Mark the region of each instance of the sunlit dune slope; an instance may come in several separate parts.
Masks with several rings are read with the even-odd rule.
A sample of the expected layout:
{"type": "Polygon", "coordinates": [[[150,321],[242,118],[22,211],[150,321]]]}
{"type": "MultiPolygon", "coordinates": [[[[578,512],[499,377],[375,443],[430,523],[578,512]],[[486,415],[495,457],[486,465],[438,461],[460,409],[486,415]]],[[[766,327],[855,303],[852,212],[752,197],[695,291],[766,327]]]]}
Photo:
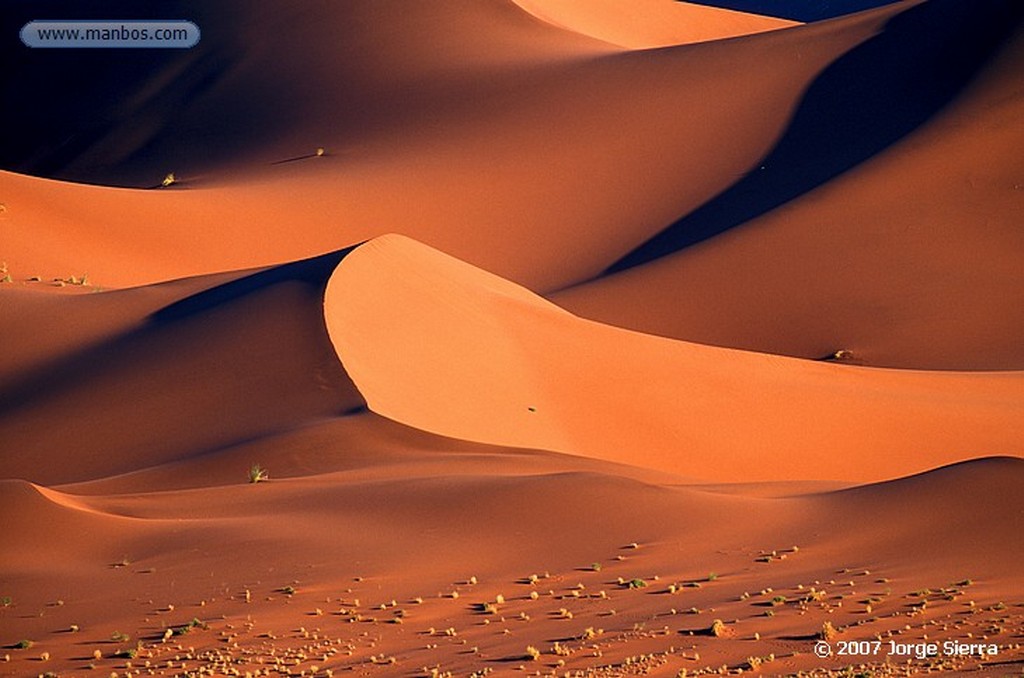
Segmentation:
{"type": "MultiPolygon", "coordinates": [[[[780,169],[770,178],[749,177],[699,212],[704,226],[716,218],[741,220],[742,224],[706,241],[624,271],[554,295],[553,301],[586,317],[651,333],[707,343],[813,358],[843,350],[863,364],[931,369],[1020,369],[1024,364],[1024,272],[1024,242],[1018,216],[1024,212],[1024,128],[1018,123],[1024,113],[1020,74],[1024,68],[1024,30],[1020,28],[1021,8],[988,3],[979,8],[954,5],[954,10],[977,12],[973,34],[1016,28],[1011,37],[952,100],[913,132],[866,161],[785,204],[746,221],[741,210],[791,183],[817,155],[780,169]]],[[[949,5],[927,5],[929,22],[905,21],[901,30],[921,33],[918,40],[907,34],[908,59],[916,44],[920,80],[931,77],[941,88],[945,72],[963,70],[956,59],[964,47],[953,38],[935,46],[924,32],[937,23],[956,38],[949,5]]],[[[821,162],[826,163],[844,131],[821,127],[821,162]]],[[[864,127],[859,134],[869,138],[880,124],[849,120],[864,127]]],[[[773,151],[762,174],[770,175],[781,152],[773,151]]],[[[818,133],[804,130],[803,142],[818,133]]]]}
{"type": "Polygon", "coordinates": [[[1021,233],[1023,6],[1011,0],[905,2],[837,20],[799,26],[668,0],[322,0],[71,4],[64,0],[15,0],[4,5],[0,25],[11,36],[31,17],[188,15],[204,32],[196,50],[43,50],[29,58],[16,42],[0,40],[0,420],[0,675],[448,675],[807,675],[923,673],[1002,675],[1024,666],[1024,539],[1024,240],[1021,233]],[[828,658],[813,653],[818,638],[914,643],[968,640],[998,647],[995,656],[828,658]]]}
{"type": "Polygon", "coordinates": [[[69,318],[96,313],[78,344],[58,335],[32,347],[47,315],[25,309],[54,307],[52,298],[32,294],[20,301],[26,324],[10,335],[17,362],[5,365],[0,433],[13,450],[7,462],[11,476],[45,483],[82,481],[135,470],[281,433],[367,405],[376,413],[425,431],[477,442],[564,452],[708,480],[838,479],[852,481],[888,478],[971,456],[1020,453],[1023,380],[1020,373],[906,372],[812,362],[705,346],[639,334],[577,318],[516,285],[402,236],[385,236],[340,254],[260,271],[196,279],[145,289],[63,298],[69,318]]]}
{"type": "Polygon", "coordinates": [[[379,662],[384,651],[399,669],[440,663],[462,673],[520,660],[524,648],[593,627],[600,655],[576,653],[566,667],[617,665],[642,651],[675,669],[692,665],[694,651],[709,661],[739,665],[750,656],[753,633],[786,671],[814,668],[818,661],[802,648],[827,620],[854,633],[904,629],[903,608],[920,603],[919,591],[954,586],[957,593],[929,599],[926,621],[962,612],[965,588],[979,610],[955,630],[991,634],[1013,662],[1012,635],[990,629],[997,617],[1012,625],[1019,578],[1022,468],[1021,449],[1022,374],[899,371],[836,365],[709,347],[636,333],[577,318],[528,290],[402,236],[384,236],[349,250],[281,266],[181,280],[154,286],[64,297],[7,289],[0,311],[11,356],[0,362],[0,435],[8,452],[0,481],[0,511],[11,526],[0,554],[0,583],[13,602],[0,613],[0,642],[32,639],[32,653],[11,650],[15,676],[46,661],[48,670],[124,669],[122,629],[141,659],[172,674],[187,653],[194,667],[234,652],[235,666],[289,653],[303,633],[320,635],[352,653],[316,655],[335,672],[379,662]],[[480,603],[500,596],[515,634],[481,623],[480,603]],[[742,481],[840,478],[845,483],[915,476],[835,490],[833,484],[736,484],[742,481]],[[812,583],[828,582],[829,598],[796,614],[812,583]],[[163,635],[197,619],[186,649],[163,635]],[[726,618],[734,632],[719,639],[704,633],[715,618],[726,618]],[[469,645],[424,643],[450,627],[469,645]],[[270,472],[265,482],[246,482],[252,463],[270,472]],[[868,619],[859,602],[870,595],[881,612],[868,619]],[[791,603],[748,594],[768,587],[791,603]],[[669,631],[637,636],[637,624],[669,631]],[[697,611],[679,615],[680,599],[697,611]],[[972,460],[920,474],[946,462],[972,460]]]}
{"type": "MultiPolygon", "coordinates": [[[[97,116],[102,103],[119,113],[105,123],[105,136],[52,169],[49,165],[18,165],[66,178],[152,187],[173,172],[178,183],[164,190],[133,190],[66,184],[3,172],[5,258],[17,280],[88,275],[95,285],[116,287],[283,262],[337,249],[383,233],[400,232],[542,292],[591,278],[671,222],[729,186],[772,147],[809,84],[834,59],[879,31],[894,8],[847,19],[721,41],[636,52],[619,49],[544,25],[513,5],[488,1],[462,13],[456,4],[378,2],[330,4],[331,9],[361,17],[332,24],[313,11],[246,12],[254,31],[281,24],[286,36],[303,36],[303,49],[285,49],[274,41],[216,42],[216,30],[202,42],[219,45],[216,53],[197,65],[181,64],[181,81],[171,78],[150,98],[82,97],[39,141],[43,152],[56,138],[89,136],[74,126],[97,116]],[[208,73],[208,88],[198,97],[189,85],[196,69],[208,73]],[[143,137],[130,151],[114,153],[115,141],[127,142],[143,137]],[[133,128],[146,121],[146,134],[133,128]]],[[[29,68],[21,77],[38,84],[29,68]]],[[[51,151],[70,154],[70,145],[51,151]]]]}
{"type": "Polygon", "coordinates": [[[579,319],[517,286],[401,236],[386,236],[357,247],[334,273],[325,296],[327,327],[342,362],[372,411],[418,428],[475,441],[564,451],[700,477],[724,480],[799,478],[861,480],[887,478],[972,455],[1021,452],[1024,379],[1022,373],[950,373],[868,369],[707,347],[635,333],[579,319]]]}
{"type": "Polygon", "coordinates": [[[633,49],[650,48],[728,38],[792,26],[797,22],[765,16],[670,0],[517,0],[516,3],[539,18],[554,25],[608,42],[633,49]]]}

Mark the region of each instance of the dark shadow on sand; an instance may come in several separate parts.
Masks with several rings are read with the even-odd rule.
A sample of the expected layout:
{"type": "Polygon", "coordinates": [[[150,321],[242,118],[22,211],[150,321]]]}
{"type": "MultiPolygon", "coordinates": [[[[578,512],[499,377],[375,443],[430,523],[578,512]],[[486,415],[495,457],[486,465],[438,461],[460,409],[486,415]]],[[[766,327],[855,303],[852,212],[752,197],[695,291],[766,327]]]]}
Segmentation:
{"type": "Polygon", "coordinates": [[[898,0],[686,0],[695,4],[729,9],[749,13],[771,16],[803,22],[811,22],[823,20],[862,11],[895,2],[898,0]]]}
{"type": "Polygon", "coordinates": [[[151,321],[158,324],[178,320],[199,313],[281,282],[290,281],[300,281],[312,285],[325,285],[334,270],[345,257],[359,245],[354,245],[342,250],[332,252],[308,259],[271,267],[193,295],[172,304],[150,315],[151,321]]]}
{"type": "Polygon", "coordinates": [[[1017,0],[932,0],[901,13],[889,21],[884,31],[851,50],[823,71],[808,90],[785,133],[771,152],[739,181],[691,213],[684,216],[610,266],[605,273],[613,273],[640,265],[700,242],[753,219],[821,185],[886,149],[934,116],[963,90],[1020,25],[1024,15],[1024,3],[1017,0]]]}

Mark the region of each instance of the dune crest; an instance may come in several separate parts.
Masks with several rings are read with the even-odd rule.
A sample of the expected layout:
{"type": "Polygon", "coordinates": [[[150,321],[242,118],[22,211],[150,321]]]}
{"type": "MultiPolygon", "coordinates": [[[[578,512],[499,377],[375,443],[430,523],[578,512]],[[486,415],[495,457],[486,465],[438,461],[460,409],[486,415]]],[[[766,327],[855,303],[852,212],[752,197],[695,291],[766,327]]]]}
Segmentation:
{"type": "MultiPolygon", "coordinates": [[[[349,7],[361,21],[338,19],[353,35],[341,41],[326,20],[282,61],[283,44],[228,44],[202,68],[215,68],[222,58],[242,62],[201,100],[161,122],[160,131],[134,160],[114,163],[93,156],[110,148],[100,143],[56,175],[72,180],[152,187],[173,171],[178,181],[166,189],[134,190],[63,182],[0,171],[7,262],[18,284],[35,275],[46,281],[87,273],[93,286],[120,287],[295,261],[396,230],[536,290],[550,291],[592,278],[682,214],[697,208],[752,168],[782,134],[804,90],[828,64],[879,31],[892,10],[816,25],[649,51],[626,51],[545,26],[510,3],[470,3],[472,11],[453,19],[454,5],[432,10],[417,4],[409,15],[401,2],[325,3],[333,14],[349,7]],[[211,134],[232,114],[249,123],[220,134],[211,134]],[[350,53],[357,45],[368,52],[356,60],[350,53]]],[[[88,107],[45,133],[45,139],[89,136],[74,125],[103,113],[88,107]]],[[[316,12],[296,17],[278,7],[290,40],[316,12]]],[[[140,115],[116,125],[120,136],[136,140],[140,115]]],[[[167,85],[166,97],[186,96],[193,75],[167,85]]],[[[88,70],[77,75],[83,83],[108,76],[88,70]]],[[[255,16],[253,30],[276,15],[255,16]]],[[[88,97],[80,105],[100,106],[88,97]]]]}
{"type": "Polygon", "coordinates": [[[798,22],[726,9],[683,2],[664,2],[657,0],[515,0],[516,4],[540,19],[557,26],[631,49],[643,49],[729,38],[798,25],[798,22]]]}
{"type": "Polygon", "coordinates": [[[12,37],[32,18],[189,15],[203,35],[194,49],[28,49],[15,38],[0,40],[5,124],[0,154],[0,676],[276,675],[457,677],[551,675],[564,676],[1007,674],[1023,669],[1024,449],[1024,251],[1021,236],[1024,4],[1017,0],[912,0],[799,26],[672,0],[183,0],[167,3],[9,0],[0,14],[0,30],[12,37]],[[971,649],[934,658],[906,652],[931,642],[971,649]],[[864,640],[879,653],[854,657],[836,652],[844,640],[864,640]]]}
{"type": "Polygon", "coordinates": [[[326,326],[343,365],[371,410],[400,422],[440,434],[487,443],[555,450],[712,479],[765,480],[793,477],[863,481],[891,477],[959,459],[966,449],[1021,454],[1021,404],[1024,400],[1024,373],[952,373],[865,369],[703,346],[631,332],[577,318],[522,288],[400,235],[372,239],[349,254],[331,277],[325,292],[326,326]],[[965,405],[957,396],[965,387],[986,396],[965,405]]]}

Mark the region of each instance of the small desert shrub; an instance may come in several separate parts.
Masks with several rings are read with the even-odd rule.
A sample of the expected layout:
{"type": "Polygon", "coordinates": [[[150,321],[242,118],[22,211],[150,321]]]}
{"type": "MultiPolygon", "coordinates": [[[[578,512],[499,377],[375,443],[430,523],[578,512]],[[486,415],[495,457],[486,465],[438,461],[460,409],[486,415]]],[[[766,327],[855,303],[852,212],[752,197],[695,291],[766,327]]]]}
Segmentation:
{"type": "Polygon", "coordinates": [[[812,588],[809,593],[805,596],[804,600],[807,602],[818,602],[823,601],[826,595],[826,591],[822,590],[817,590],[812,588]]]}
{"type": "Polygon", "coordinates": [[[34,645],[33,641],[27,639],[23,639],[17,643],[14,647],[17,649],[29,649],[34,645]]]}
{"type": "Polygon", "coordinates": [[[641,578],[633,578],[626,583],[626,587],[630,589],[638,589],[646,587],[647,585],[646,581],[641,578]]]}
{"type": "Polygon", "coordinates": [[[189,633],[196,628],[205,628],[205,624],[197,618],[193,618],[190,622],[180,626],[172,628],[172,635],[184,635],[189,633]]]}
{"type": "Polygon", "coordinates": [[[268,471],[258,464],[254,464],[250,467],[248,476],[249,482],[253,484],[269,480],[269,475],[268,471]]]}
{"type": "Polygon", "coordinates": [[[527,646],[526,651],[526,658],[535,661],[539,660],[541,656],[541,652],[537,648],[533,646],[527,646]]]}
{"type": "Polygon", "coordinates": [[[821,630],[819,633],[819,638],[826,641],[834,639],[837,634],[837,631],[834,626],[830,621],[825,621],[822,626],[821,630]]]}
{"type": "Polygon", "coordinates": [[[763,664],[772,662],[776,659],[774,654],[770,654],[765,656],[752,656],[747,658],[747,668],[750,670],[755,671],[760,668],[763,664]]]}
{"type": "Polygon", "coordinates": [[[708,631],[710,635],[717,637],[721,637],[726,634],[727,628],[723,621],[719,619],[715,619],[712,624],[708,631]]]}

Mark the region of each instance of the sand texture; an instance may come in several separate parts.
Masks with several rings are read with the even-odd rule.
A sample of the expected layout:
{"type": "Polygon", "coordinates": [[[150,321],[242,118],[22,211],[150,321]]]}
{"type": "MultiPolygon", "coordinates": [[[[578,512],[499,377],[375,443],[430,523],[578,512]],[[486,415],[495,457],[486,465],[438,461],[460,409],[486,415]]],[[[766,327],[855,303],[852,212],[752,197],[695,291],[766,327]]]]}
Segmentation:
{"type": "Polygon", "coordinates": [[[116,50],[60,51],[1,46],[4,136],[0,148],[0,676],[441,676],[947,675],[1022,676],[1024,662],[1024,5],[1011,1],[912,0],[809,24],[670,0],[335,0],[181,3],[159,10],[117,0],[79,11],[63,0],[0,7],[5,34],[40,16],[161,16],[170,9],[202,26],[203,40],[192,50],[139,50],[129,67],[116,50]]]}

